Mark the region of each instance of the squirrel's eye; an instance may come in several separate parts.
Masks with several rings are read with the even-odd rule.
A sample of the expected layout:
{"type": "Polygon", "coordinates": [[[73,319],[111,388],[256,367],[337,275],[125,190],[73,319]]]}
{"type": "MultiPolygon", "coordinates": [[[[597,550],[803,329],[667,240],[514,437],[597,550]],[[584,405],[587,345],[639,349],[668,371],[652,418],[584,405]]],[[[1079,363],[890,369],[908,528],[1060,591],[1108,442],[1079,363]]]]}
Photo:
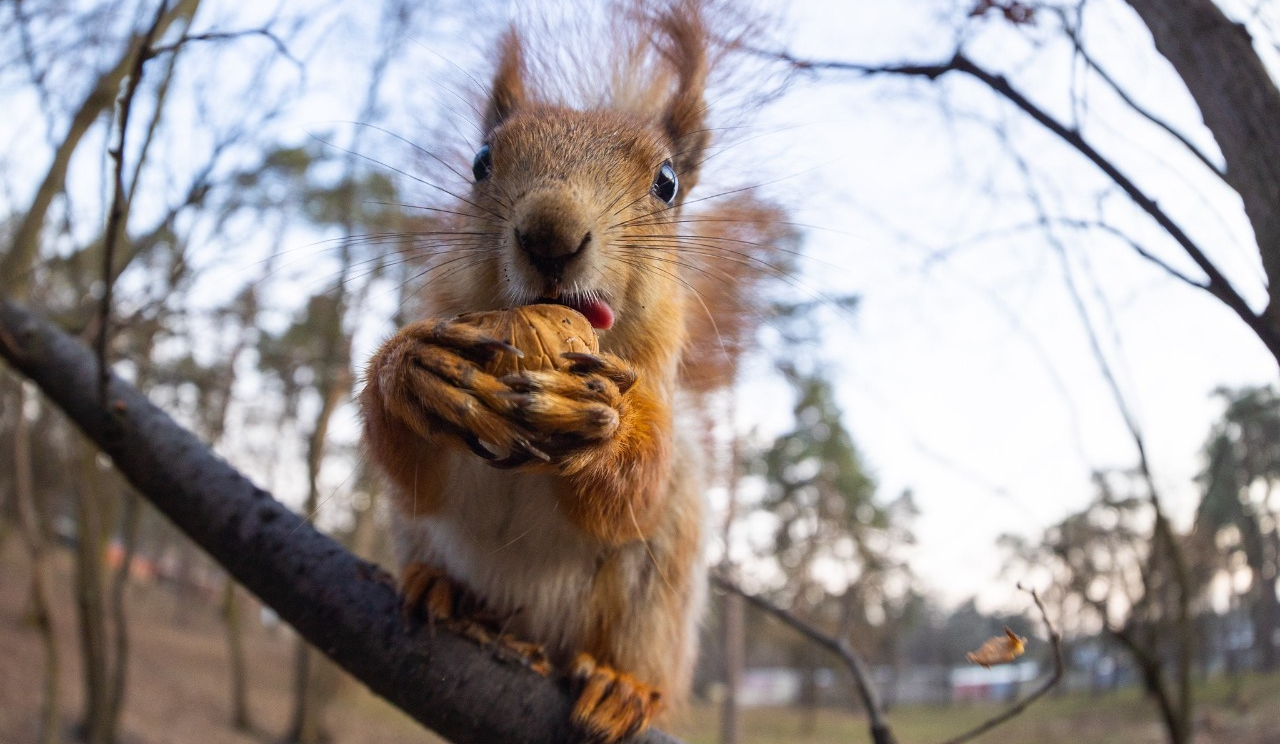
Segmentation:
{"type": "Polygon", "coordinates": [[[678,192],[678,179],[675,171],[670,161],[663,163],[656,175],[651,188],[652,193],[667,204],[672,205],[678,192]]]}
{"type": "Polygon", "coordinates": [[[477,182],[485,180],[491,175],[492,169],[491,153],[489,145],[483,145],[476,154],[473,163],[473,173],[474,177],[477,182]]]}

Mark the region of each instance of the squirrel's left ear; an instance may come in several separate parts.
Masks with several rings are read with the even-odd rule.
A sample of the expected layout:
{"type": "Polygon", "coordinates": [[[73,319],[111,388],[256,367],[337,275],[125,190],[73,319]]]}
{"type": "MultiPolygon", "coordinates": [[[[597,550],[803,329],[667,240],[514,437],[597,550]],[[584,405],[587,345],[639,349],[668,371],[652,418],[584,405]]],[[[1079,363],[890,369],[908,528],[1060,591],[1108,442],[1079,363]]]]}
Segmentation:
{"type": "Polygon", "coordinates": [[[681,186],[677,202],[682,202],[685,196],[697,183],[701,164],[710,141],[710,134],[706,125],[706,106],[704,98],[708,69],[705,29],[699,12],[687,10],[683,13],[671,12],[658,19],[659,26],[667,41],[667,47],[661,51],[674,69],[677,77],[677,87],[661,122],[671,140],[673,148],[673,163],[681,186]]]}
{"type": "Polygon", "coordinates": [[[521,42],[514,28],[510,28],[503,36],[499,44],[498,55],[499,62],[493,79],[484,117],[484,131],[487,136],[525,103],[526,98],[524,82],[525,73],[524,56],[521,42]]]}

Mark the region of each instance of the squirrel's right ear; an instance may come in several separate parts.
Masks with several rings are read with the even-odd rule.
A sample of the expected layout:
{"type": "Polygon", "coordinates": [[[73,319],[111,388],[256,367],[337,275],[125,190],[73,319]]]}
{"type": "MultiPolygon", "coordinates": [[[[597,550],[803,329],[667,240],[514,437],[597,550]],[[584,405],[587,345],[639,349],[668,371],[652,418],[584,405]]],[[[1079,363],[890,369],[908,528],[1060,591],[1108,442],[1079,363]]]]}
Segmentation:
{"type": "Polygon", "coordinates": [[[524,84],[525,70],[523,50],[520,38],[513,27],[502,36],[499,47],[499,62],[492,82],[491,89],[485,113],[484,124],[486,136],[506,120],[512,113],[523,105],[526,97],[524,84]]]}
{"type": "Polygon", "coordinates": [[[661,122],[672,141],[674,152],[673,160],[681,185],[677,203],[681,202],[698,181],[701,164],[710,141],[710,134],[706,122],[706,105],[704,97],[708,73],[707,33],[697,4],[689,2],[658,18],[659,26],[666,37],[666,44],[662,51],[676,74],[676,89],[661,122]]]}

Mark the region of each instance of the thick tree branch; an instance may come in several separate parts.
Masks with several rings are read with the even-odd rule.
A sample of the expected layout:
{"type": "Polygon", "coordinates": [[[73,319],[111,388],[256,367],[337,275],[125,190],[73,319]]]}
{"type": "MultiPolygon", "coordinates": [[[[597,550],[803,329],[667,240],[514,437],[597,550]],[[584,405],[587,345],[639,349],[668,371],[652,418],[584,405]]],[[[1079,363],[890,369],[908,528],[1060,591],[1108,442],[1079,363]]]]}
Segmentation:
{"type": "Polygon", "coordinates": [[[1126,0],[1150,30],[1157,50],[1169,61],[1197,103],[1206,126],[1213,134],[1227,164],[1225,179],[1241,197],[1256,238],[1268,279],[1271,307],[1280,306],[1280,182],[1280,91],[1254,48],[1253,41],[1244,27],[1228,18],[1213,0],[1126,0]]]}
{"type": "MultiPolygon", "coordinates": [[[[500,659],[499,652],[446,632],[406,627],[400,616],[398,595],[392,578],[378,566],[359,559],[316,530],[222,460],[137,391],[113,376],[106,407],[97,397],[97,365],[93,353],[81,343],[6,298],[0,296],[0,356],[35,383],[95,442],[139,491],[241,582],[316,646],[363,683],[425,725],[458,744],[536,744],[579,741],[569,723],[571,696],[562,682],[542,677],[514,660],[500,659]]],[[[631,744],[678,744],[673,738],[652,729],[631,744]]]]}

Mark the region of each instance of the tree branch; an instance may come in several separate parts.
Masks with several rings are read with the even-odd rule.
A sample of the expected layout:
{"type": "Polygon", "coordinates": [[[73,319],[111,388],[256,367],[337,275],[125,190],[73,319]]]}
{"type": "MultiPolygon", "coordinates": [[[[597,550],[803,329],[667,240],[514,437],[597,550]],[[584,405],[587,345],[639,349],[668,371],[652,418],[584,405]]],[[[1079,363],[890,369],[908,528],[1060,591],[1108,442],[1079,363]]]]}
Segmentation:
{"type": "MultiPolygon", "coordinates": [[[[55,197],[63,190],[71,157],[100,115],[114,102],[121,83],[145,45],[140,34],[130,40],[126,50],[112,68],[101,75],[72,118],[66,134],[55,150],[52,161],[29,207],[23,214],[7,252],[0,256],[0,290],[21,296],[27,274],[32,268],[39,250],[41,234],[48,211],[55,197]]],[[[153,29],[155,36],[162,35],[175,21],[191,19],[201,0],[181,0],[153,29]]]]}
{"type": "Polygon", "coordinates": [[[1046,694],[1060,682],[1065,672],[1061,634],[1049,619],[1047,611],[1036,589],[1027,589],[1040,613],[1050,639],[1054,657],[1054,671],[1051,677],[1047,679],[1033,692],[1013,704],[1001,713],[991,718],[974,728],[956,737],[947,740],[942,744],[963,744],[999,726],[1020,714],[1038,699],[1046,694]]]}
{"type": "Polygon", "coordinates": [[[896,744],[896,740],[884,716],[877,692],[862,661],[845,638],[834,638],[788,611],[744,590],[731,581],[713,573],[711,577],[712,584],[723,591],[739,595],[752,605],[778,619],[815,644],[824,648],[840,657],[852,675],[862,704],[867,713],[873,744],[896,744]]]}
{"type": "Polygon", "coordinates": [[[1089,54],[1075,29],[1064,22],[1064,28],[1073,45],[1076,52],[1086,65],[1091,70],[1128,106],[1137,114],[1175,139],[1213,174],[1226,182],[1226,176],[1221,167],[1215,163],[1199,148],[1180,132],[1141,105],[1089,54]]]}
{"type": "MultiPolygon", "coordinates": [[[[97,365],[93,353],[81,343],[6,298],[0,296],[0,356],[33,381],[112,459],[115,465],[148,500],[309,641],[370,688],[425,725],[458,744],[535,744],[580,741],[570,724],[571,697],[562,680],[546,678],[492,649],[444,631],[405,627],[393,578],[378,566],[356,558],[241,475],[134,389],[113,376],[108,387],[108,417],[97,394],[97,365]]],[[[675,739],[652,729],[631,740],[631,744],[679,744],[675,739]]]]}
{"type": "Polygon", "coordinates": [[[99,367],[99,400],[106,400],[109,381],[108,348],[114,280],[114,265],[117,246],[125,232],[127,220],[126,197],[124,183],[124,161],[128,129],[134,99],[140,85],[145,65],[153,53],[151,47],[167,12],[167,2],[162,2],[157,9],[152,23],[142,37],[117,105],[117,139],[114,147],[107,150],[114,163],[112,199],[105,226],[102,271],[103,290],[100,305],[100,315],[96,349],[99,367]]]}
{"type": "MultiPolygon", "coordinates": [[[[1243,320],[1280,364],[1280,329],[1264,317],[1256,314],[1207,255],[1155,201],[1143,191],[1113,163],[1093,147],[1078,131],[1060,122],[1030,100],[1010,84],[1007,79],[978,65],[958,50],[948,62],[931,64],[872,65],[852,62],[808,60],[796,58],[788,53],[754,50],[759,54],[775,58],[801,71],[835,71],[871,75],[898,75],[935,80],[950,72],[961,72],[980,81],[1061,139],[1096,166],[1175,241],[1206,276],[1205,290],[1225,304],[1243,320]]],[[[1272,281],[1272,292],[1280,291],[1280,282],[1272,281]]],[[[1262,242],[1264,266],[1268,259],[1262,242]]],[[[1276,262],[1280,266],[1280,250],[1276,262]]]]}
{"type": "Polygon", "coordinates": [[[1211,0],[1126,0],[1149,29],[1157,49],[1170,63],[1195,100],[1205,124],[1212,133],[1226,161],[1225,179],[1242,198],[1244,209],[1250,221],[1268,279],[1271,307],[1280,306],[1280,211],[1275,207],[1280,196],[1280,90],[1257,53],[1246,27],[1233,21],[1211,0]]]}

